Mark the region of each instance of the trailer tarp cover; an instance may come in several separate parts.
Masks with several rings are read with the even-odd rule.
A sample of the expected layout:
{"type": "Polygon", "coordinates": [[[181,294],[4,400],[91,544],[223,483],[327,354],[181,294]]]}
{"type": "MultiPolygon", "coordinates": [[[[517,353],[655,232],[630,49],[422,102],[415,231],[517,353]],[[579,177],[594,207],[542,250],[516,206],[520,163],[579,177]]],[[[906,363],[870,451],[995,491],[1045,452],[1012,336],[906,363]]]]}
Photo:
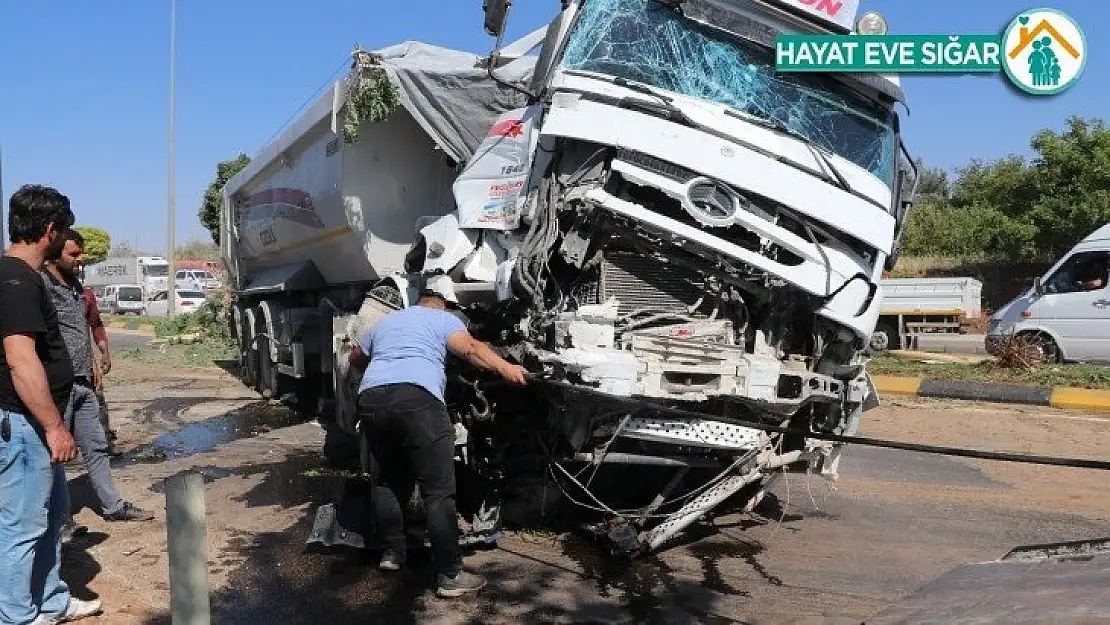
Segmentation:
{"type": "MultiPolygon", "coordinates": [[[[447,49],[418,42],[407,42],[376,51],[401,94],[401,101],[407,110],[442,149],[456,161],[463,162],[471,156],[501,114],[527,105],[526,96],[510,87],[501,84],[491,79],[481,57],[471,53],[447,49]]],[[[523,56],[494,70],[494,74],[500,81],[513,84],[523,89],[529,84],[536,57],[523,56]]]]}

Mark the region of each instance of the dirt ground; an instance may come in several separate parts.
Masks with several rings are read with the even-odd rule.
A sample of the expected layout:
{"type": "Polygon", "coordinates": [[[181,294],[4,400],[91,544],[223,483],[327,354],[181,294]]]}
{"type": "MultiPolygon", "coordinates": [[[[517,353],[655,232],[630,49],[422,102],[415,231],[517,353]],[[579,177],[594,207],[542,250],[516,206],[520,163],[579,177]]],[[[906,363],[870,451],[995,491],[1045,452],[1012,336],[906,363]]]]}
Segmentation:
{"type": "MultiPolygon", "coordinates": [[[[293,424],[285,410],[268,405],[219,368],[165,371],[119,362],[107,397],[125,455],[114,470],[126,499],[158,513],[157,521],[138,524],[107,523],[97,515],[81,471],[69,471],[77,518],[91,530],[66,548],[63,573],[79,596],[100,596],[107,612],[93,622],[120,625],[170,623],[163,479],[185,469],[197,469],[206,475],[209,579],[215,623],[747,623],[856,623],[957,565],[998,558],[1016,545],[1110,536],[1110,503],[1105,472],[958,459],[873,448],[853,448],[846,454],[835,490],[817,478],[796,475],[781,481],[756,514],[729,516],[697,528],[687,542],[631,564],[610,558],[603,549],[573,535],[507,534],[496,549],[469,555],[466,563],[482,570],[491,582],[475,599],[447,601],[432,596],[427,557],[415,553],[409,570],[388,577],[376,571],[374,556],[357,552],[317,553],[304,547],[316,506],[337,496],[335,481],[304,474],[321,463],[322,431],[312,423],[293,424]],[[155,439],[168,451],[166,458],[143,451],[155,439]]],[[[1088,458],[1105,458],[1110,441],[1110,419],[1040,408],[985,405],[960,402],[896,400],[869,414],[862,433],[879,438],[1088,458]]]]}

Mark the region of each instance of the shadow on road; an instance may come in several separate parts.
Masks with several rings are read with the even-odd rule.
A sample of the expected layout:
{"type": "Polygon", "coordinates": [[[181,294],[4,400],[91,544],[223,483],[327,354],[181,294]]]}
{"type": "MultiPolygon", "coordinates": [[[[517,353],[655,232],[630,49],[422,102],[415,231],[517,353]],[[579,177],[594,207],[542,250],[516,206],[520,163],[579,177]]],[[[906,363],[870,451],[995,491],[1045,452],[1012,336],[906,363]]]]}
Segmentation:
{"type": "MultiPolygon", "coordinates": [[[[284,625],[330,623],[546,623],[736,623],[735,619],[714,616],[721,594],[747,595],[725,582],[715,562],[721,558],[754,556],[759,547],[718,540],[693,554],[702,564],[706,580],[676,579],[670,567],[658,556],[627,562],[610,557],[604,547],[574,535],[560,542],[569,567],[508,548],[485,553],[471,561],[485,561],[480,570],[490,582],[477,596],[459,600],[436,599],[433,590],[434,571],[428,550],[412,549],[405,570],[388,575],[376,570],[378,554],[369,551],[309,549],[306,545],[317,505],[334,500],[343,487],[341,479],[313,477],[313,469],[324,465],[321,454],[304,453],[281,462],[248,466],[211,477],[260,475],[262,480],[236,500],[255,506],[305,507],[297,524],[278,532],[232,534],[231,543],[214,565],[232,568],[225,589],[211,598],[214,621],[224,624],[280,623],[284,625]]],[[[170,624],[169,614],[160,614],[146,621],[150,625],[170,624]]]]}
{"type": "Polygon", "coordinates": [[[214,360],[212,363],[227,373],[235,376],[239,376],[239,365],[237,361],[233,360],[214,360]]]}
{"type": "Polygon", "coordinates": [[[70,543],[63,545],[62,554],[61,577],[68,584],[71,594],[79,599],[90,600],[99,596],[88,588],[93,579],[101,572],[102,568],[88,550],[104,542],[109,538],[107,534],[99,532],[90,532],[81,536],[73,538],[70,543]]]}

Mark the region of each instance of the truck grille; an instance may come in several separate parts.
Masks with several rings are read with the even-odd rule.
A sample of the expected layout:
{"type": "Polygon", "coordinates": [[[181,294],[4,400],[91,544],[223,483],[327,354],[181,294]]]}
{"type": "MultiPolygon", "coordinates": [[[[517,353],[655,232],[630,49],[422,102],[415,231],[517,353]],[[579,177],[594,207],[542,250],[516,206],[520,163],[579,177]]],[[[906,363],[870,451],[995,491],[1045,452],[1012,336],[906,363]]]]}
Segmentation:
{"type": "Polygon", "coordinates": [[[686,182],[698,177],[697,173],[687,168],[644,153],[625,148],[621,148],[617,150],[616,158],[680,182],[686,182]]]}
{"type": "Polygon", "coordinates": [[[705,291],[704,280],[695,273],[648,256],[628,253],[609,254],[602,264],[600,278],[596,292],[597,302],[603,302],[612,297],[620,301],[619,312],[623,315],[635,310],[649,308],[653,310],[688,314],[687,309],[699,301],[705,291]]]}

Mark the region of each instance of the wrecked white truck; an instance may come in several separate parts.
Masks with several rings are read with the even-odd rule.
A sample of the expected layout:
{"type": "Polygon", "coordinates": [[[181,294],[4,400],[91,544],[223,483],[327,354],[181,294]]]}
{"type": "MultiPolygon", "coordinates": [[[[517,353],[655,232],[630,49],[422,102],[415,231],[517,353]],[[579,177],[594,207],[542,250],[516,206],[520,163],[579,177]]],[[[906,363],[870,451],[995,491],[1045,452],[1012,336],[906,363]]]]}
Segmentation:
{"type": "MultiPolygon", "coordinates": [[[[849,33],[856,27],[858,2],[787,0],[588,0],[566,3],[551,24],[485,58],[411,42],[373,53],[358,51],[350,75],[333,86],[226,186],[221,245],[237,297],[232,312],[244,380],[269,396],[293,395],[303,404],[317,406],[329,430],[328,453],[358,463],[354,410],[357,373],[348,370],[347,357],[361,330],[429,285],[450,295],[474,334],[536,374],[528,389],[509,389],[453,362],[447,398],[458,432],[459,504],[472,521],[472,535],[491,536],[503,520],[544,521],[575,509],[626,553],[660,548],[695,521],[722,509],[751,509],[781,472],[795,467],[835,479],[842,446],[806,435],[855,433],[863,411],[877,402],[866,372],[865,350],[879,314],[881,273],[893,263],[911,195],[912,162],[902,143],[896,107],[905,98],[896,78],[873,75],[776,74],[772,39],[778,33],[849,33]]],[[[510,2],[486,1],[486,29],[500,36],[510,2]]],[[[867,33],[886,27],[880,15],[867,14],[867,33]]]]}

